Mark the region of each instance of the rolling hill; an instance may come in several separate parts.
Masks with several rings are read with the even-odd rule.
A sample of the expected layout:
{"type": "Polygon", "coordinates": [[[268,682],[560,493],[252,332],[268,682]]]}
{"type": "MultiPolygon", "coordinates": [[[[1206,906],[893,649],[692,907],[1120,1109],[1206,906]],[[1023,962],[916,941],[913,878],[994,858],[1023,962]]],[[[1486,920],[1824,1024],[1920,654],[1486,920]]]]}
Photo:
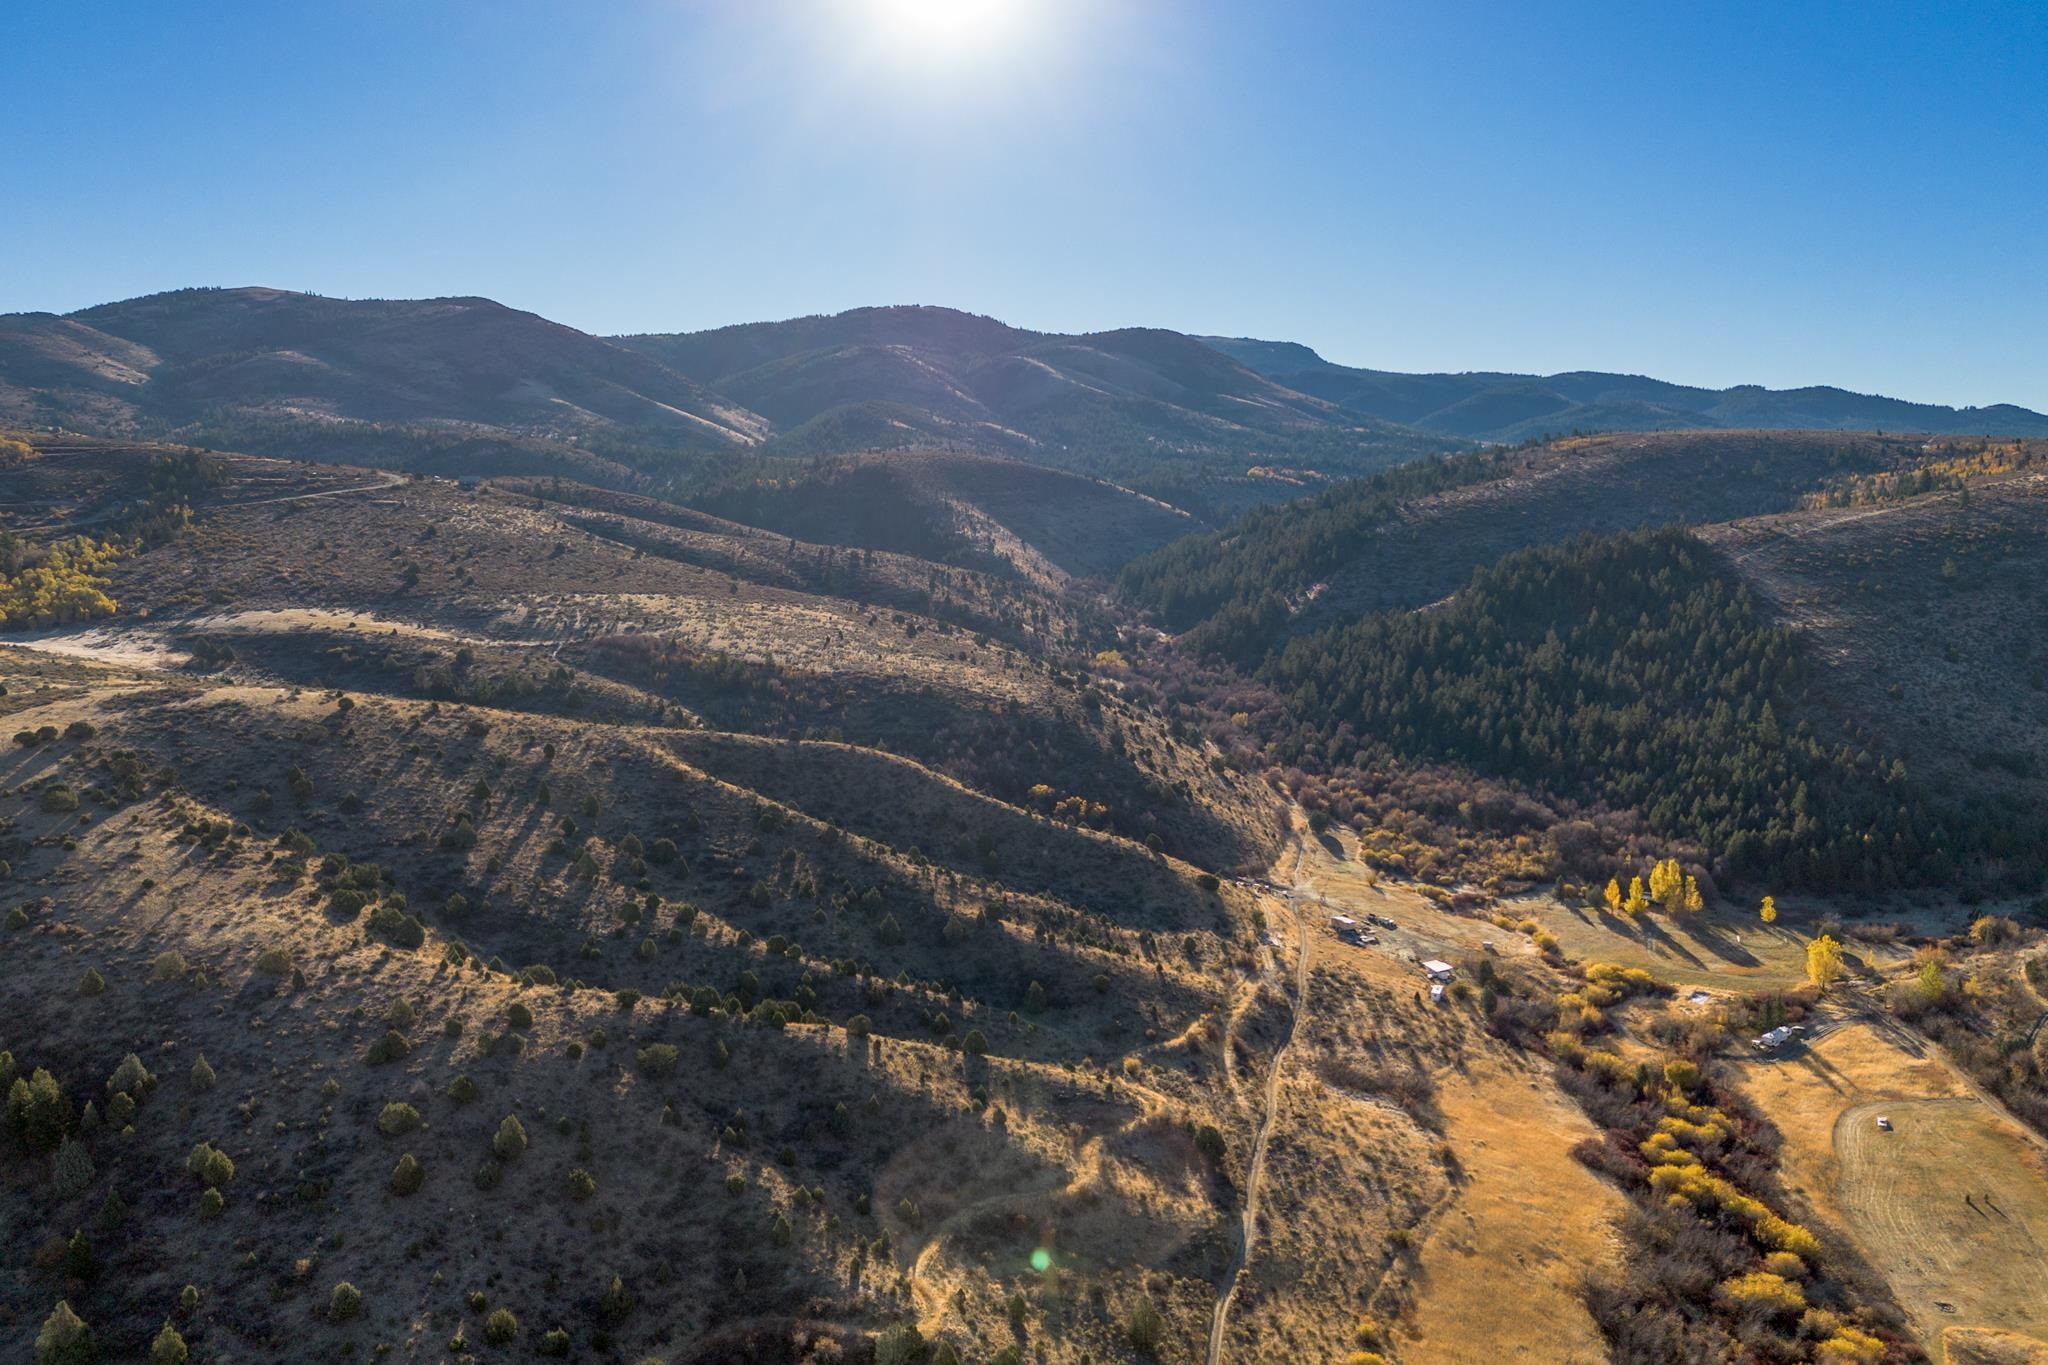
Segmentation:
{"type": "Polygon", "coordinates": [[[1283,639],[1371,612],[1422,607],[1462,588],[1475,570],[1509,552],[1578,535],[1673,523],[1700,524],[1790,509],[1840,475],[1904,467],[1923,456],[1922,440],[1847,433],[1754,432],[1617,433],[1466,455],[1331,487],[1307,499],[1254,510],[1229,530],[1191,537],[1135,560],[1121,573],[1121,590],[1172,632],[1189,632],[1192,646],[1252,662],[1283,639]]]}
{"type": "Polygon", "coordinates": [[[464,485],[376,469],[35,433],[0,442],[0,702],[15,738],[0,769],[1,1212],[23,1250],[0,1283],[8,1349],[90,1328],[103,1358],[280,1359],[593,1358],[690,1364],[1189,1365],[1212,1359],[1734,1359],[1913,1359],[1942,1332],[2038,1333],[2038,1272],[2020,1251],[2048,1208],[2022,1175],[1984,1185],[2011,1222],[1941,1204],[1939,1264],[1887,1234],[1894,1165],[1933,1185],[2026,1142],[2017,1118],[2048,1113],[2029,1027],[2038,933],[1970,912],[1918,875],[1946,854],[1932,794],[1963,782],[1984,794],[1954,885],[2017,891],[2037,868],[2040,498],[2037,445],[1751,432],[1605,437],[1427,461],[1180,544],[1251,581],[1290,582],[1333,546],[1355,605],[1255,675],[1200,662],[1076,580],[1183,529],[1186,515],[1112,485],[1022,462],[936,450],[820,461],[732,487],[749,519],[550,475],[464,485]],[[1613,913],[1597,887],[1679,858],[1699,905],[1613,913]],[[1797,1019],[1854,1087],[1815,1084],[1750,1040],[1797,1019]],[[1827,1181],[1830,1135],[1879,1102],[1900,1122],[1827,1181]],[[1849,973],[1826,994],[1799,983],[1816,933],[1845,945],[1849,973]],[[1699,529],[1584,535],[1646,511],[1699,529]]]}
{"type": "Polygon", "coordinates": [[[478,298],[345,301],[270,289],[185,290],[91,308],[67,317],[27,313],[0,320],[0,409],[11,419],[123,435],[171,431],[228,445],[241,434],[274,430],[273,441],[287,444],[298,431],[329,442],[352,435],[373,446],[376,437],[418,426],[452,435],[500,434],[560,443],[608,433],[659,432],[665,442],[683,449],[739,450],[766,437],[763,419],[721,400],[654,362],[561,325],[478,298]]]}
{"type": "Polygon", "coordinates": [[[1639,376],[1593,372],[1571,372],[1545,376],[1503,373],[1411,374],[1354,368],[1330,363],[1309,348],[1293,343],[1205,336],[1204,342],[1286,387],[1321,398],[1353,412],[1422,430],[1475,440],[1515,442],[1535,436],[1581,432],[1732,428],[1891,431],[1979,436],[2048,436],[2048,416],[2009,404],[1962,409],[1855,393],[1826,385],[1777,391],[1749,384],[1716,391],[1639,376]]]}

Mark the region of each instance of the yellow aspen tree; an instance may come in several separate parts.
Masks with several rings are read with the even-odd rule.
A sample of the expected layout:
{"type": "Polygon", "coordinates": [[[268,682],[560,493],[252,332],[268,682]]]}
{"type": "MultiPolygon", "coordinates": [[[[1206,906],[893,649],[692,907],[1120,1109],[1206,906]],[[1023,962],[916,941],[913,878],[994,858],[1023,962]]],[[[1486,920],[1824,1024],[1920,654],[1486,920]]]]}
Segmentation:
{"type": "Polygon", "coordinates": [[[1649,897],[1668,913],[1676,910],[1682,891],[1682,874],[1675,859],[1663,859],[1654,864],[1648,883],[1649,897]]]}
{"type": "Polygon", "coordinates": [[[1809,942],[1807,950],[1807,974],[1810,980],[1824,992],[1841,975],[1844,966],[1842,945],[1831,936],[1823,935],[1809,942]]]}
{"type": "Polygon", "coordinates": [[[1611,878],[1604,891],[1604,901],[1610,912],[1617,913],[1621,911],[1623,899],[1622,892],[1617,879],[1611,878]]]}
{"type": "Polygon", "coordinates": [[[1687,875],[1684,882],[1683,899],[1683,909],[1690,914],[1698,914],[1704,910],[1704,900],[1694,877],[1687,875]]]}
{"type": "Polygon", "coordinates": [[[1632,917],[1643,913],[1648,909],[1649,903],[1641,876],[1633,876],[1631,880],[1627,896],[1623,904],[1623,911],[1632,917]]]}
{"type": "Polygon", "coordinates": [[[1759,913],[1761,921],[1766,924],[1770,924],[1776,921],[1778,913],[1773,896],[1766,895],[1763,899],[1759,913]]]}

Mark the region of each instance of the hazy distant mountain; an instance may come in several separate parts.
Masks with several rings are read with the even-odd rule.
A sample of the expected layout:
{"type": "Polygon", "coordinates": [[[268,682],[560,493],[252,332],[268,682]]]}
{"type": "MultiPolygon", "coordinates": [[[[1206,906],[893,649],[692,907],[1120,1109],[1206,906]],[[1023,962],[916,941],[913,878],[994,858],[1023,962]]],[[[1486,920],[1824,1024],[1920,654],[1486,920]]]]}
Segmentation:
{"type": "Polygon", "coordinates": [[[183,290],[91,308],[64,317],[33,313],[0,317],[0,418],[115,435],[157,434],[284,454],[321,453],[406,462],[404,451],[497,441],[508,464],[522,464],[553,446],[590,438],[653,439],[670,447],[740,451],[768,437],[770,424],[643,355],[533,315],[478,298],[346,301],[264,288],[183,290]]]}
{"type": "Polygon", "coordinates": [[[1143,327],[1080,335],[1038,333],[943,307],[885,307],[687,333],[601,338],[485,299],[343,300],[265,288],[180,290],[77,311],[0,316],[0,423],[196,443],[282,456],[360,462],[442,473],[557,473],[589,482],[686,492],[787,475],[798,462],[881,451],[934,451],[1002,457],[1113,481],[1210,520],[1426,454],[1570,429],[1813,428],[2004,434],[2048,433],[2048,417],[2009,406],[1961,411],[1827,389],[1714,391],[1624,375],[1395,374],[1336,366],[1296,343],[1203,338],[1143,327]]]}
{"type": "Polygon", "coordinates": [[[2022,436],[2048,435],[2048,416],[2009,404],[1962,409],[1861,394],[1826,386],[1774,391],[1750,384],[1719,390],[1682,385],[1644,377],[1596,372],[1574,372],[1545,376],[1500,373],[1410,374],[1353,368],[1329,363],[1310,348],[1293,343],[1241,338],[1203,337],[1205,343],[1276,382],[1360,414],[1432,432],[1478,440],[1511,441],[1572,431],[1657,430],[1730,428],[1761,429],[1881,430],[1943,434],[2022,436]]]}
{"type": "Polygon", "coordinates": [[[1023,331],[987,318],[936,307],[893,307],[722,328],[707,332],[614,338],[776,422],[780,448],[794,455],[846,448],[846,442],[965,446],[1154,487],[1176,475],[1242,479],[1253,466],[1304,465],[1331,476],[1362,472],[1446,445],[1442,435],[1415,433],[1286,386],[1186,335],[1155,329],[1128,329],[1074,336],[1023,331]]]}

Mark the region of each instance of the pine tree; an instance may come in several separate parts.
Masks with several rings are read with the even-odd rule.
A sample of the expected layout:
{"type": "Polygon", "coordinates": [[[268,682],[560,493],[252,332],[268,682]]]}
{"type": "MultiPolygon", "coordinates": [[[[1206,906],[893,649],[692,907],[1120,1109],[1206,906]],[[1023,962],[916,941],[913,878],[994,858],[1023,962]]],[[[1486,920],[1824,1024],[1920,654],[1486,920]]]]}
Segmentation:
{"type": "Polygon", "coordinates": [[[79,1318],[66,1301],[60,1301],[41,1327],[34,1344],[35,1365],[90,1365],[98,1359],[97,1347],[91,1328],[79,1318]]]}
{"type": "Polygon", "coordinates": [[[95,1174],[95,1167],[85,1144],[73,1138],[68,1137],[63,1140],[54,1160],[54,1188],[60,1198],[69,1199],[83,1193],[90,1184],[95,1174]]]}
{"type": "Polygon", "coordinates": [[[150,1347],[149,1365],[185,1365],[189,1355],[187,1344],[171,1322],[167,1318],[150,1347]]]}

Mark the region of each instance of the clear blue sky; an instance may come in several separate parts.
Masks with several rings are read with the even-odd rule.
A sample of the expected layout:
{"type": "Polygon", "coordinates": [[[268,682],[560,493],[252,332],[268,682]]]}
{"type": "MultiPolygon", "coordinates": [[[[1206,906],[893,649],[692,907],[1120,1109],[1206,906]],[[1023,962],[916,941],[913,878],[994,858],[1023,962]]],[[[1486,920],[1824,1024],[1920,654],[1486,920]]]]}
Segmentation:
{"type": "Polygon", "coordinates": [[[4,0],[0,19],[0,310],[64,309],[183,285],[261,283],[345,296],[487,295],[593,331],[672,330],[894,302],[944,303],[1055,331],[1137,324],[1302,340],[1341,362],[1401,369],[1622,369],[1699,383],[1833,384],[1938,402],[2048,404],[2048,0],[1607,2],[1488,0],[973,0],[958,24],[924,0],[308,0],[4,0]]]}

